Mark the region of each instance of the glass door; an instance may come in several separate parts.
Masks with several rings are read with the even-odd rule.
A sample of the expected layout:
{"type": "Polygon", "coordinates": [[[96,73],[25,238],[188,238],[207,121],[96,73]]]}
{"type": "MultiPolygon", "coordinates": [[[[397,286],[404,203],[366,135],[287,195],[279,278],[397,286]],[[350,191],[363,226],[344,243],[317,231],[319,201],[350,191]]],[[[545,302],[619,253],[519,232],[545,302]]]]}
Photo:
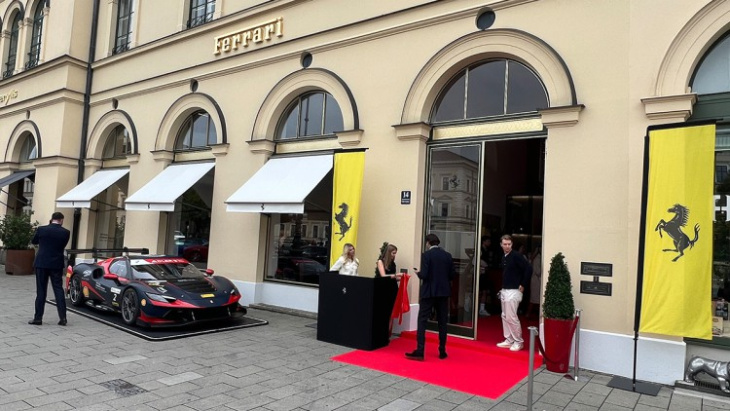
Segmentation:
{"type": "MultiPolygon", "coordinates": [[[[448,330],[450,334],[475,338],[475,309],[478,305],[476,290],[476,275],[478,268],[477,251],[478,243],[479,211],[477,207],[479,202],[479,182],[481,174],[481,144],[430,148],[428,164],[429,175],[427,193],[426,233],[434,233],[439,237],[442,247],[453,256],[457,276],[452,283],[452,293],[449,301],[448,330]]],[[[436,330],[435,317],[432,313],[428,328],[436,330]]]]}

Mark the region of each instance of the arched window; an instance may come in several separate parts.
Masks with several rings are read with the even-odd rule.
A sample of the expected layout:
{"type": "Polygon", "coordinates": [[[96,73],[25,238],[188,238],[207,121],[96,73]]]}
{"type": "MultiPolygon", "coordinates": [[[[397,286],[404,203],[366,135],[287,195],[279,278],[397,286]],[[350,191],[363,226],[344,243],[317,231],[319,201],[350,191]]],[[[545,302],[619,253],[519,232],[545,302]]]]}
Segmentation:
{"type": "Polygon", "coordinates": [[[131,153],[131,141],[128,132],[124,126],[118,124],[112,131],[107,138],[106,144],[105,144],[102,156],[103,159],[123,158],[127,155],[131,153]]]}
{"type": "Polygon", "coordinates": [[[330,135],[343,130],[343,118],[339,105],[332,95],[321,91],[301,95],[291,103],[284,112],[277,129],[276,139],[281,140],[315,136],[330,135]]]}
{"type": "Polygon", "coordinates": [[[13,75],[16,63],[19,34],[19,25],[22,19],[21,13],[17,12],[12,20],[10,24],[10,35],[8,41],[8,48],[7,57],[5,61],[5,68],[3,72],[3,78],[7,78],[13,75]]]}
{"type": "Polygon", "coordinates": [[[459,72],[442,91],[436,102],[432,115],[431,121],[435,123],[439,122],[456,121],[523,113],[534,112],[539,108],[548,107],[548,97],[544,85],[533,71],[524,65],[514,60],[497,60],[477,63],[459,72]]]}
{"type": "Polygon", "coordinates": [[[37,158],[37,148],[36,144],[35,139],[31,134],[27,134],[22,144],[19,159],[19,163],[27,163],[37,158]]]}
{"type": "Polygon", "coordinates": [[[31,36],[30,50],[28,54],[28,60],[25,65],[26,70],[32,68],[38,65],[40,57],[43,23],[44,17],[43,10],[46,3],[47,2],[43,1],[38,3],[33,16],[32,37],[31,36]]]}
{"type": "Polygon", "coordinates": [[[694,75],[690,84],[692,91],[698,94],[705,94],[725,92],[730,92],[730,35],[726,35],[724,38],[717,42],[707,54],[703,58],[694,75]]]}
{"type": "Polygon", "coordinates": [[[208,113],[202,110],[193,113],[186,119],[181,128],[176,139],[175,150],[189,150],[193,149],[204,148],[212,144],[217,144],[217,134],[215,126],[208,113]]]}

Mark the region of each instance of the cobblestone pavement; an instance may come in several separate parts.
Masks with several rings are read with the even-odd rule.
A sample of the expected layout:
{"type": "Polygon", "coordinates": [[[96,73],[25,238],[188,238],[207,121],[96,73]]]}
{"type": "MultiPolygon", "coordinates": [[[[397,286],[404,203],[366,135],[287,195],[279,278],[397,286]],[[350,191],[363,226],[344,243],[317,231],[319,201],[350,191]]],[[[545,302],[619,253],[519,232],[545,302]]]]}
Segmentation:
{"type": "MultiPolygon", "coordinates": [[[[434,410],[525,410],[527,402],[526,380],[498,400],[490,400],[387,374],[331,361],[331,356],[347,352],[347,348],[317,341],[312,319],[268,311],[250,309],[249,315],[268,320],[269,325],[162,342],[150,342],[69,312],[67,328],[58,325],[54,306],[47,305],[44,326],[31,326],[26,323],[33,315],[34,276],[7,276],[2,269],[0,273],[0,410],[213,410],[218,411],[243,410],[272,411],[295,410],[381,410],[385,411],[434,410]]],[[[606,384],[611,376],[582,372],[580,383],[565,379],[542,368],[535,376],[534,410],[730,410],[730,405],[725,399],[690,396],[664,386],[656,397],[608,388],[606,384]]]]}

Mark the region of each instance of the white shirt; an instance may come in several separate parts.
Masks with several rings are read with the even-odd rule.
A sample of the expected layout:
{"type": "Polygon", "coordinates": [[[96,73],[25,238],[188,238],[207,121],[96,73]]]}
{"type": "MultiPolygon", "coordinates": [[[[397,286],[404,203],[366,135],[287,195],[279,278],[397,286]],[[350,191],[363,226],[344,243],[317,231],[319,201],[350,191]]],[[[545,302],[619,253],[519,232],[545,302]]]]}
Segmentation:
{"type": "Polygon", "coordinates": [[[340,256],[333,266],[330,269],[330,271],[339,271],[339,274],[345,275],[349,275],[353,276],[357,275],[357,270],[360,262],[356,259],[354,261],[350,260],[346,260],[344,256],[340,256]]]}

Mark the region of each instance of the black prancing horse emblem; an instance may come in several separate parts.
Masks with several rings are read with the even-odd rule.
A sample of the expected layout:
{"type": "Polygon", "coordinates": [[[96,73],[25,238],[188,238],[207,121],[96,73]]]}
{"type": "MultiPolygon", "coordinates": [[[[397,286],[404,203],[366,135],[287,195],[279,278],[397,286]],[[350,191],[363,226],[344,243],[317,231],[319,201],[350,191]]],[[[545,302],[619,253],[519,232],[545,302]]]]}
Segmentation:
{"type": "Polygon", "coordinates": [[[686,226],[688,221],[689,211],[684,205],[676,204],[667,211],[676,215],[668,222],[661,219],[654,230],[659,232],[660,238],[663,238],[662,231],[666,232],[672,240],[675,248],[671,249],[663,249],[664,252],[671,251],[680,253],[671,261],[675,262],[684,255],[684,250],[689,247],[691,249],[698,240],[698,235],[700,228],[700,224],[695,224],[694,229],[694,239],[690,240],[688,236],[682,231],[682,227],[686,226]]]}

